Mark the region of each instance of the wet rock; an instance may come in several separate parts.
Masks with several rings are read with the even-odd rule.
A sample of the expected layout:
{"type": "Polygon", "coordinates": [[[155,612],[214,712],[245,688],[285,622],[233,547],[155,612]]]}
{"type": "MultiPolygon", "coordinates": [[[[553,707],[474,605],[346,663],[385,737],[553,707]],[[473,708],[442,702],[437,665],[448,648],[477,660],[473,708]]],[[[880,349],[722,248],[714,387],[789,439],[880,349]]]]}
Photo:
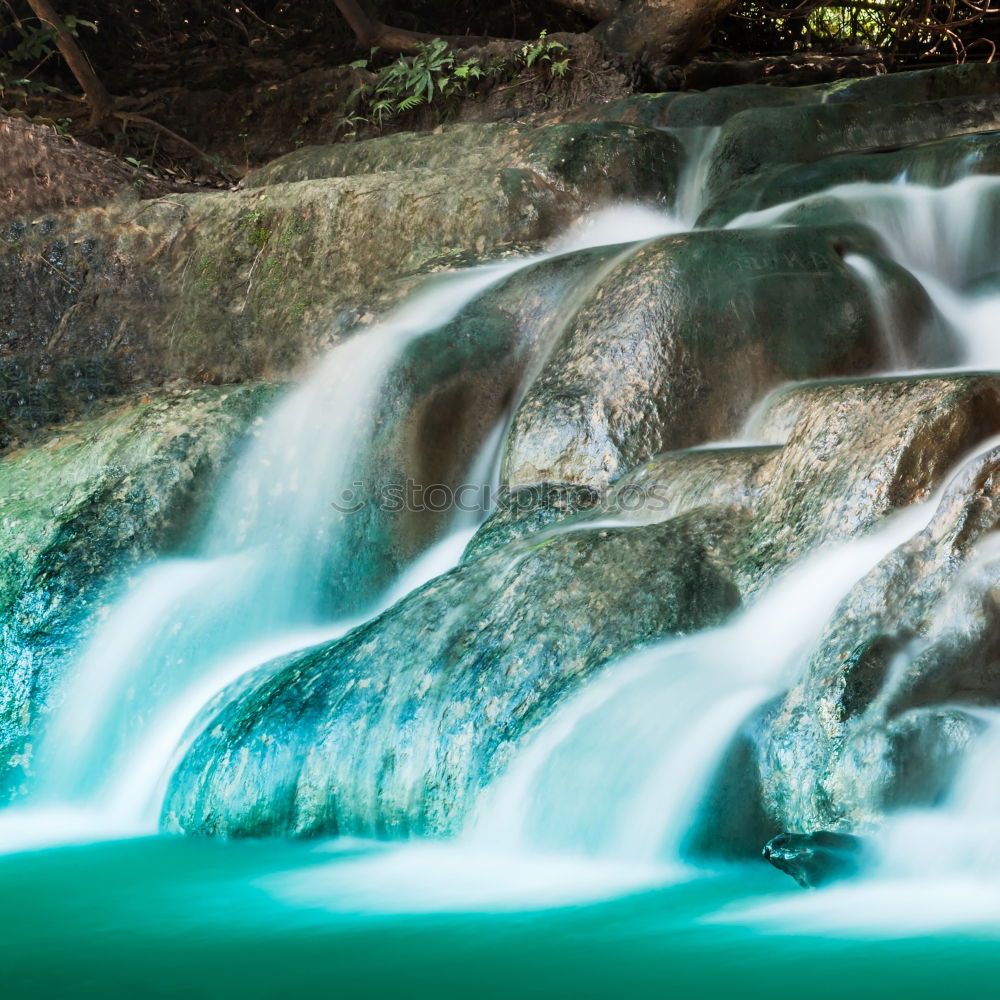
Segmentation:
{"type": "Polygon", "coordinates": [[[857,273],[843,263],[846,253],[873,254],[893,307],[915,334],[905,346],[910,357],[945,358],[949,350],[919,333],[929,311],[926,296],[910,275],[881,258],[867,229],[839,227],[836,231],[819,228],[700,232],[662,238],[631,252],[595,288],[551,350],[548,361],[517,410],[504,456],[504,480],[512,491],[549,481],[599,489],[657,454],[733,436],[764,391],[787,380],[872,371],[888,365],[890,347],[857,273]],[[802,317],[811,316],[809,337],[803,336],[802,317]]]}
{"type": "Polygon", "coordinates": [[[1000,112],[994,99],[983,97],[962,98],[894,105],[890,114],[884,106],[856,103],[838,103],[748,110],[728,119],[712,154],[707,183],[710,200],[720,198],[734,183],[742,184],[759,171],[783,164],[812,163],[837,154],[893,148],[1000,128],[1000,112]]]}
{"type": "Polygon", "coordinates": [[[653,127],[718,127],[744,110],[868,102],[877,107],[961,98],[990,97],[1000,93],[1000,77],[994,64],[970,64],[893,74],[863,76],[817,85],[805,80],[801,86],[774,86],[757,83],[765,73],[772,74],[781,68],[762,57],[744,67],[734,66],[736,71],[725,84],[711,79],[711,64],[689,67],[688,92],[630,95],[603,104],[587,105],[553,115],[542,116],[542,120],[620,121],[653,127]]]}
{"type": "MultiPolygon", "coordinates": [[[[342,518],[338,530],[345,555],[339,573],[329,581],[333,592],[352,595],[352,607],[359,611],[415,557],[450,528],[457,506],[466,514],[488,511],[495,498],[480,489],[471,489],[469,474],[486,442],[509,418],[509,410],[530,382],[553,334],[579,294],[620,250],[614,248],[597,248],[548,259],[517,272],[473,301],[450,322],[422,336],[405,350],[371,404],[372,438],[359,446],[364,457],[352,498],[354,509],[342,518]],[[353,551],[368,553],[365,561],[348,554],[353,551]]],[[[545,507],[540,497],[502,496],[493,522],[502,535],[500,524],[507,516],[512,524],[532,509],[545,507]]]]}
{"type": "Polygon", "coordinates": [[[446,574],[339,641],[262,668],[220,698],[203,719],[201,732],[172,778],[163,813],[164,829],[245,836],[336,833],[372,835],[439,834],[456,831],[483,785],[503,767],[513,749],[566,697],[611,659],[651,640],[716,624],[739,605],[739,594],[723,567],[732,561],[742,525],[730,512],[706,508],[664,524],[626,530],[596,529],[517,543],[446,574]]]}
{"type": "Polygon", "coordinates": [[[1000,133],[990,132],[954,137],[895,150],[829,157],[814,163],[784,165],[762,170],[752,178],[734,188],[707,208],[699,221],[702,226],[726,225],[744,214],[794,202],[810,196],[817,196],[839,185],[862,183],[892,183],[904,175],[910,183],[942,188],[969,176],[1000,174],[1000,133]]]}
{"type": "Polygon", "coordinates": [[[887,71],[882,56],[878,51],[837,54],[798,51],[793,53],[773,56],[762,55],[751,59],[735,60],[710,56],[695,60],[685,68],[686,86],[691,89],[706,90],[711,87],[724,88],[739,84],[766,83],[768,89],[820,90],[815,85],[845,79],[851,79],[883,74],[887,71]]]}
{"type": "Polygon", "coordinates": [[[996,657],[996,624],[988,610],[992,599],[979,574],[997,574],[996,563],[981,563],[988,536],[1000,523],[1000,453],[992,449],[968,464],[948,486],[927,526],[886,558],[854,586],[828,624],[799,681],[789,690],[760,743],[759,763],[769,813],[788,829],[849,824],[855,829],[876,825],[885,812],[902,804],[933,805],[940,798],[964,748],[977,731],[978,723],[954,703],[1000,704],[1000,662],[996,657]],[[964,611],[977,601],[982,613],[965,618],[964,611]]]}
{"type": "Polygon", "coordinates": [[[41,426],[77,412],[85,395],[106,396],[178,376],[211,383],[287,377],[351,329],[355,317],[409,276],[440,268],[452,256],[471,253],[488,260],[512,247],[537,246],[561,231],[586,208],[616,200],[659,202],[672,198],[680,159],[677,141],[663,133],[612,123],[538,127],[472,125],[438,135],[402,136],[297,152],[256,175],[260,185],[237,192],[173,195],[151,201],[120,199],[101,206],[10,223],[0,249],[0,349],[30,387],[42,386],[43,403],[16,415],[29,426],[41,426]],[[51,375],[61,367],[99,368],[104,379],[86,387],[51,375]]]}
{"type": "Polygon", "coordinates": [[[12,227],[0,261],[0,326],[4,348],[37,364],[106,352],[120,359],[125,383],[177,374],[212,382],[287,375],[329,343],[342,310],[378,292],[394,277],[416,270],[447,247],[487,247],[546,238],[566,225],[579,209],[573,197],[556,190],[536,174],[512,169],[480,173],[454,169],[302,182],[234,193],[179,195],[153,202],[111,206],[46,218],[40,225],[12,227]]]}
{"type": "Polygon", "coordinates": [[[763,849],[763,856],[775,867],[791,876],[804,888],[816,888],[857,874],[862,869],[864,858],[864,842],[857,837],[847,834],[821,831],[809,834],[780,834],[769,841],[763,849]]]}
{"type": "Polygon", "coordinates": [[[814,550],[868,532],[890,513],[927,499],[969,449],[1000,426],[997,378],[985,375],[889,377],[799,384],[778,390],[765,400],[743,433],[747,444],[663,453],[643,463],[604,489],[547,484],[514,492],[469,545],[467,559],[558,524],[580,526],[593,522],[658,523],[702,505],[728,506],[751,515],[745,561],[738,570],[745,593],[755,592],[791,563],[814,550]]]}
{"type": "Polygon", "coordinates": [[[0,759],[5,763],[0,785],[5,792],[16,788],[30,762],[30,737],[63,665],[81,646],[102,609],[120,595],[126,573],[164,552],[180,552],[198,528],[198,517],[221,473],[262,409],[277,396],[274,386],[245,386],[226,389],[191,390],[131,404],[91,420],[66,426],[43,445],[9,455],[0,462],[0,679],[0,759]]]}
{"type": "Polygon", "coordinates": [[[802,103],[811,103],[817,101],[817,95],[788,88],[777,88],[750,84],[727,86],[701,93],[672,92],[659,94],[636,94],[600,105],[586,106],[558,116],[563,120],[618,121],[656,128],[716,127],[720,125],[730,117],[748,109],[762,107],[782,107],[802,103]]]}
{"type": "Polygon", "coordinates": [[[729,507],[751,513],[766,488],[769,470],[780,446],[752,446],[671,452],[656,456],[599,493],[591,488],[546,484],[504,495],[497,511],[489,518],[470,543],[463,558],[474,559],[518,539],[537,534],[557,524],[582,528],[605,522],[628,525],[660,523],[702,506],[729,507]]]}
{"type": "Polygon", "coordinates": [[[990,97],[1000,94],[1000,67],[995,63],[968,63],[959,65],[942,66],[934,69],[892,73],[838,81],[820,88],[824,101],[830,103],[868,101],[877,106],[909,104],[925,101],[936,101],[966,97],[990,97]]]}
{"type": "Polygon", "coordinates": [[[777,391],[761,408],[746,432],[751,439],[783,446],[769,471],[769,491],[751,530],[754,572],[768,578],[775,569],[833,542],[842,541],[868,531],[888,513],[927,500],[973,446],[1000,429],[1000,379],[986,375],[912,376],[799,385],[777,391]]]}
{"type": "Polygon", "coordinates": [[[546,529],[576,515],[594,510],[601,502],[601,495],[591,488],[544,484],[501,495],[497,509],[477,532],[463,554],[463,562],[473,561],[510,543],[542,532],[546,529]]]}

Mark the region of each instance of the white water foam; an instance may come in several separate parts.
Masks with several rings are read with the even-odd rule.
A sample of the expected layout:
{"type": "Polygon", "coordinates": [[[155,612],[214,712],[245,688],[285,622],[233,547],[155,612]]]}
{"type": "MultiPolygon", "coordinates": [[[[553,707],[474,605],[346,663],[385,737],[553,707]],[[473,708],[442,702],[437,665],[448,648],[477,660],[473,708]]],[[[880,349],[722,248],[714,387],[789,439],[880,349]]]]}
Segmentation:
{"type": "Polygon", "coordinates": [[[840,600],[880,559],[926,524],[933,506],[928,503],[894,515],[872,535],[816,555],[789,571],[748,610],[724,627],[658,644],[613,665],[553,714],[483,797],[469,835],[477,842],[588,854],[593,856],[678,862],[683,841],[710,778],[742,721],[760,704],[786,686],[840,600]]]}

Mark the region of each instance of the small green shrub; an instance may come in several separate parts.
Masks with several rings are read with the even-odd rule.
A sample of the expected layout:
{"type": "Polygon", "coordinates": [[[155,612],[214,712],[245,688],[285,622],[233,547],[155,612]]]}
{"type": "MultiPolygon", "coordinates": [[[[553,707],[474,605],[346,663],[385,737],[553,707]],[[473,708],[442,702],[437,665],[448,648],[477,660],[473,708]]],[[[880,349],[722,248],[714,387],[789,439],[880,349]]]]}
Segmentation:
{"type": "MultiPolygon", "coordinates": [[[[562,78],[569,72],[570,61],[565,44],[548,38],[543,30],[538,39],[524,45],[512,61],[495,59],[486,66],[476,57],[460,61],[446,41],[438,39],[418,45],[418,52],[412,57],[401,57],[378,71],[374,82],[361,85],[349,98],[341,126],[348,135],[355,134],[359,124],[369,124],[381,128],[386,121],[421,107],[432,107],[442,116],[453,109],[460,99],[476,95],[483,81],[494,83],[514,78],[522,71],[546,66],[550,76],[562,78]]],[[[349,65],[357,69],[367,68],[370,60],[360,60],[349,65]]],[[[371,49],[371,58],[376,55],[378,49],[371,49]]]]}

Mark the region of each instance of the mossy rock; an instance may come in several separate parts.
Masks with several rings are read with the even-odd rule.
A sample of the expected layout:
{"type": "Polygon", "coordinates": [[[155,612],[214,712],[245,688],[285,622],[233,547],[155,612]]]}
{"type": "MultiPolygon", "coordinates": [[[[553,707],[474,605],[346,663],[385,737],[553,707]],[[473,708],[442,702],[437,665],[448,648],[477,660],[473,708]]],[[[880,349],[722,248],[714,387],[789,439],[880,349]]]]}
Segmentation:
{"type": "Polygon", "coordinates": [[[165,552],[182,552],[196,532],[200,511],[260,412],[276,397],[276,387],[259,385],[168,393],[114,409],[103,416],[65,426],[44,444],[5,456],[0,462],[0,655],[0,759],[5,765],[0,787],[16,791],[22,771],[30,768],[30,741],[38,715],[44,711],[53,686],[103,610],[117,597],[127,572],[165,552]]]}

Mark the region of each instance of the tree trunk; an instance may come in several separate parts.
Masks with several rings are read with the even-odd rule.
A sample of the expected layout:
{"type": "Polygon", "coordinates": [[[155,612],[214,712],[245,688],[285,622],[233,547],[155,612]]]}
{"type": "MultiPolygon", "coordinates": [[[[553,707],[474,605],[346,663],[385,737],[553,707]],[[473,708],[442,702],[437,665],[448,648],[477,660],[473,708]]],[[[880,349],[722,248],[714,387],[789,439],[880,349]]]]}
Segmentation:
{"type": "Polygon", "coordinates": [[[361,4],[355,0],[333,0],[336,6],[361,44],[367,48],[376,47],[385,52],[392,54],[412,54],[418,51],[417,46],[440,38],[455,47],[466,47],[482,44],[491,40],[483,37],[435,35],[399,29],[382,23],[372,18],[361,4]]]}
{"type": "Polygon", "coordinates": [[[29,5],[40,21],[53,29],[56,33],[56,45],[84,93],[87,102],[91,111],[91,124],[95,127],[99,127],[114,115],[114,101],[95,73],[87,58],[56,12],[49,0],[28,0],[29,5]]]}
{"type": "Polygon", "coordinates": [[[648,63],[684,65],[706,44],[719,18],[736,5],[736,0],[625,0],[618,13],[599,24],[593,32],[607,48],[624,56],[648,63]]]}

